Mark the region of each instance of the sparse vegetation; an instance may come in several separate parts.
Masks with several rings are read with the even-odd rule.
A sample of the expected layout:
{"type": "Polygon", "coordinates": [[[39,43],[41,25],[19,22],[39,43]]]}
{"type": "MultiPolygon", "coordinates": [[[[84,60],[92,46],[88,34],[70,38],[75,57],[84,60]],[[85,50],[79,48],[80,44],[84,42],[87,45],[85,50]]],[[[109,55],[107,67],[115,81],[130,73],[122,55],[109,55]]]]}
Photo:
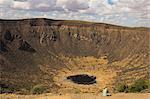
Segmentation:
{"type": "Polygon", "coordinates": [[[124,83],[122,84],[120,84],[117,88],[117,92],[128,92],[128,85],[124,83]]]}
{"type": "Polygon", "coordinates": [[[26,95],[30,94],[30,90],[26,89],[27,88],[24,88],[20,89],[17,93],[17,94],[26,95]]]}
{"type": "Polygon", "coordinates": [[[116,89],[117,89],[117,92],[129,92],[133,93],[140,92],[146,89],[150,88],[150,81],[144,80],[137,80],[137,82],[136,80],[134,84],[133,82],[133,84],[129,86],[125,84],[124,83],[119,85],[116,89]]]}
{"type": "Polygon", "coordinates": [[[1,84],[0,87],[0,93],[12,93],[18,91],[18,89],[14,87],[10,87],[3,84],[1,84]]]}
{"type": "Polygon", "coordinates": [[[41,84],[35,86],[31,89],[31,93],[34,94],[41,94],[46,92],[47,90],[45,86],[41,84]]]}
{"type": "MultiPolygon", "coordinates": [[[[99,23],[86,22],[74,20],[67,20],[69,21],[61,20],[54,20],[42,18],[39,19],[35,18],[36,19],[14,20],[0,20],[0,38],[0,61],[1,79],[0,83],[8,86],[2,87],[3,93],[10,93],[8,92],[23,94],[37,94],[44,93],[49,88],[48,92],[56,93],[60,90],[67,90],[72,88],[72,85],[68,85],[68,83],[63,78],[65,78],[69,75],[80,73],[81,74],[89,74],[93,75],[97,77],[97,83],[92,86],[88,88],[81,87],[76,84],[73,84],[75,88],[79,89],[81,92],[96,93],[104,87],[108,85],[113,88],[115,87],[115,83],[120,83],[122,82],[115,82],[118,81],[130,82],[126,84],[130,84],[134,82],[134,79],[138,79],[142,78],[146,80],[149,75],[148,52],[149,46],[148,48],[149,42],[146,40],[149,39],[149,28],[131,28],[99,23]],[[47,87],[39,86],[32,87],[39,82],[47,85],[47,87]],[[13,87],[14,89],[10,89],[13,87]],[[18,88],[16,91],[16,87],[18,88]]],[[[121,85],[118,89],[122,92],[126,92],[126,87],[127,86],[121,85]]],[[[127,91],[131,90],[135,90],[134,86],[127,88],[127,91]]]]}
{"type": "Polygon", "coordinates": [[[129,87],[129,91],[132,92],[141,92],[143,90],[148,89],[150,85],[149,82],[150,81],[143,80],[139,80],[137,81],[129,87]]]}
{"type": "Polygon", "coordinates": [[[13,91],[13,90],[8,88],[4,88],[0,87],[0,91],[1,95],[3,93],[12,93],[13,91]]]}

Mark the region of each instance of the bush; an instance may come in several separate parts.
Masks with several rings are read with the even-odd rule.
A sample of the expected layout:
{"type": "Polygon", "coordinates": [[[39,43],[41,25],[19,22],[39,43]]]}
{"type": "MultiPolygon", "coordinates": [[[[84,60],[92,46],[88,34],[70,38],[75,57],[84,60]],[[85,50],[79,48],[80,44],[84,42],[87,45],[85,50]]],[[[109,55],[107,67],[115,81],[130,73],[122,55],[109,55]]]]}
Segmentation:
{"type": "Polygon", "coordinates": [[[124,83],[119,85],[119,87],[118,85],[116,89],[117,91],[118,92],[133,92],[133,93],[137,92],[141,92],[145,90],[150,88],[150,81],[148,80],[140,80],[142,79],[135,81],[135,83],[133,83],[133,84],[129,86],[124,83]]]}
{"type": "Polygon", "coordinates": [[[0,84],[0,94],[5,93],[12,93],[18,91],[18,88],[10,86],[4,84],[0,84]]]}
{"type": "Polygon", "coordinates": [[[128,85],[124,84],[120,84],[117,88],[117,92],[128,92],[128,85]]]}
{"type": "Polygon", "coordinates": [[[46,92],[47,90],[45,86],[43,85],[37,85],[33,87],[31,91],[33,95],[34,94],[41,94],[46,92]]]}
{"type": "Polygon", "coordinates": [[[141,92],[141,91],[149,88],[149,81],[141,80],[136,81],[134,84],[133,84],[130,86],[129,91],[132,92],[141,92]]]}
{"type": "Polygon", "coordinates": [[[14,91],[14,90],[10,88],[6,88],[0,87],[0,94],[5,93],[13,93],[14,91]]]}

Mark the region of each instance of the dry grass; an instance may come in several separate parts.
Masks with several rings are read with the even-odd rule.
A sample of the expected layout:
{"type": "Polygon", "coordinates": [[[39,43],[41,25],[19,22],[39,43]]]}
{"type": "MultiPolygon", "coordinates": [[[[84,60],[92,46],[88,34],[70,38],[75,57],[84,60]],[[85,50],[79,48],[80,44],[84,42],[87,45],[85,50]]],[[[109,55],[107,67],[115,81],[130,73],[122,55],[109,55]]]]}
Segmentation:
{"type": "Polygon", "coordinates": [[[94,93],[98,93],[106,86],[111,86],[111,85],[113,82],[113,77],[117,76],[116,75],[116,71],[112,71],[111,69],[108,69],[106,65],[107,65],[108,61],[106,56],[104,56],[99,58],[91,57],[78,57],[72,58],[66,57],[62,57],[64,61],[65,60],[68,61],[68,65],[67,63],[68,68],[62,68],[54,78],[54,82],[59,86],[61,87],[60,92],[63,93],[86,93],[90,92],[94,93]],[[67,77],[72,75],[76,75],[77,74],[86,74],[96,76],[96,80],[97,82],[96,84],[88,85],[81,85],[73,83],[65,79],[67,78],[67,77]],[[111,76],[110,74],[111,71],[111,76]]]}
{"type": "Polygon", "coordinates": [[[58,95],[47,94],[37,95],[23,95],[7,94],[2,94],[0,95],[0,99],[146,99],[150,98],[150,94],[149,93],[143,94],[128,94],[122,93],[120,94],[113,94],[112,96],[108,97],[104,97],[99,94],[100,95],[86,94],[74,94],[58,95]]]}

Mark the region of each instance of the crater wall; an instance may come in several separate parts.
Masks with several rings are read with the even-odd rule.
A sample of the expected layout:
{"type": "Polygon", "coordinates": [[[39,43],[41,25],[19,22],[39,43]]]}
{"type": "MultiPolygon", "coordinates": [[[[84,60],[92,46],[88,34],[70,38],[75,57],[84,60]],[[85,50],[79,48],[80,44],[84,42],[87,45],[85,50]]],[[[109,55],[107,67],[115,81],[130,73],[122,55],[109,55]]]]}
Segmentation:
{"type": "MultiPolygon", "coordinates": [[[[79,71],[90,73],[94,73],[99,77],[105,70],[107,75],[111,74],[112,71],[115,75],[111,77],[106,76],[106,80],[104,76],[102,80],[103,81],[107,80],[107,78],[111,78],[112,82],[113,83],[105,84],[105,82],[101,88],[107,85],[113,87],[118,83],[124,82],[131,83],[138,79],[145,78],[143,79],[148,79],[149,69],[149,41],[150,29],[142,27],[136,28],[125,27],[119,26],[100,23],[96,23],[77,21],[54,20],[46,19],[33,19],[11,20],[0,20],[0,55],[1,75],[2,79],[0,83],[8,86],[29,87],[36,85],[34,84],[42,83],[46,84],[46,85],[55,89],[65,89],[62,82],[60,86],[59,78],[60,74],[65,73],[74,74],[74,71],[81,72],[79,71]]],[[[95,90],[100,90],[99,88],[95,90]]],[[[69,86],[66,88],[70,88],[69,86]]]]}

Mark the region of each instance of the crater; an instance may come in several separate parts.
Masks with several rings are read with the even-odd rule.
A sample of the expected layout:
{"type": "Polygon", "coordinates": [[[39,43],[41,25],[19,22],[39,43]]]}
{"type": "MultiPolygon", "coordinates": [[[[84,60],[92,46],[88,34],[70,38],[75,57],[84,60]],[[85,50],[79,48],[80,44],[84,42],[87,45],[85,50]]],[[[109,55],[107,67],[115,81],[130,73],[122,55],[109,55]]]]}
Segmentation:
{"type": "Polygon", "coordinates": [[[97,83],[96,82],[96,77],[95,76],[91,76],[86,74],[77,74],[79,75],[75,75],[69,76],[68,75],[67,80],[71,80],[73,82],[77,84],[89,85],[97,83]]]}

